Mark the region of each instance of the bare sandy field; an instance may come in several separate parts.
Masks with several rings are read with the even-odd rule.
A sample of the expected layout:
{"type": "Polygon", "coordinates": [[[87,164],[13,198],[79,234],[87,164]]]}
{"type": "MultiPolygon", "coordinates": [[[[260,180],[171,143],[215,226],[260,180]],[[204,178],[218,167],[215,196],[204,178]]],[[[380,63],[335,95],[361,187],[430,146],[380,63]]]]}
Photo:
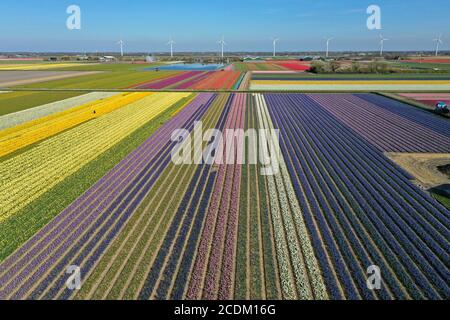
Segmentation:
{"type": "Polygon", "coordinates": [[[440,172],[436,167],[450,164],[450,154],[446,153],[445,154],[423,153],[385,153],[388,157],[404,169],[414,176],[417,180],[416,182],[423,188],[427,189],[444,184],[449,184],[450,180],[448,176],[440,172]]]}

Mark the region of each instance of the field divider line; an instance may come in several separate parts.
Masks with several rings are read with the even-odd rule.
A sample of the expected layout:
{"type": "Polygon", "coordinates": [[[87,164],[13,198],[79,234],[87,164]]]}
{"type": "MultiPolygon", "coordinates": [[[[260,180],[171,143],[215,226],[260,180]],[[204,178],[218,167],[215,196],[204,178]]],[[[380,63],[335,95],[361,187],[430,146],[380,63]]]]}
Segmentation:
{"type": "MultiPolygon", "coordinates": [[[[251,201],[252,189],[250,181],[251,178],[250,163],[244,164],[247,168],[246,185],[247,192],[246,199],[246,232],[247,240],[246,249],[246,273],[245,271],[246,279],[246,300],[251,299],[252,282],[251,261],[251,231],[250,227],[251,201]]],[[[253,119],[251,113],[253,110],[247,106],[246,129],[251,129],[253,119]]],[[[245,150],[246,152],[249,145],[247,141],[245,150]]],[[[254,150],[254,154],[257,154],[254,150]]]]}

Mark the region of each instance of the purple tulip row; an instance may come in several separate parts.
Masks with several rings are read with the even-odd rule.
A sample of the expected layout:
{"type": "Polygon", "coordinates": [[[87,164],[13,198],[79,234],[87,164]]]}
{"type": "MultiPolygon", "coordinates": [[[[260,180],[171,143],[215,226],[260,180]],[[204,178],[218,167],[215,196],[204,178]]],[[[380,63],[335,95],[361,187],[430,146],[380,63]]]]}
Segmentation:
{"type": "Polygon", "coordinates": [[[182,81],[188,80],[189,79],[198,76],[203,73],[200,71],[190,71],[188,72],[184,72],[178,75],[173,76],[166,79],[154,81],[149,83],[139,85],[136,89],[163,89],[167,87],[170,87],[182,81]]]}
{"type": "Polygon", "coordinates": [[[380,152],[376,150],[316,102],[310,97],[302,95],[266,95],[270,113],[282,133],[281,145],[305,219],[331,297],[341,298],[340,287],[347,298],[403,298],[407,297],[448,298],[449,290],[446,280],[449,276],[447,251],[449,238],[449,227],[448,211],[409,182],[405,176],[380,152]],[[365,269],[372,264],[377,264],[382,270],[385,286],[375,294],[367,289],[365,269]],[[337,277],[330,276],[331,269],[336,272],[337,277]]]}
{"type": "MultiPolygon", "coordinates": [[[[237,214],[239,202],[237,201],[239,194],[235,187],[239,188],[240,180],[240,165],[227,165],[225,164],[220,166],[219,172],[224,178],[224,184],[217,183],[215,192],[222,195],[221,201],[217,203],[218,207],[218,216],[216,222],[215,232],[212,241],[208,267],[204,281],[203,296],[204,299],[230,299],[231,284],[230,279],[226,279],[227,276],[232,276],[233,269],[232,264],[229,260],[234,261],[235,257],[234,250],[237,232],[237,214]]],[[[229,117],[229,122],[225,129],[243,128],[245,113],[245,107],[242,103],[243,94],[236,94],[229,117]]],[[[225,145],[224,150],[228,147],[225,145]]],[[[224,160],[226,155],[224,152],[224,160]]]]}
{"type": "Polygon", "coordinates": [[[424,110],[417,108],[411,106],[402,102],[379,95],[373,94],[356,94],[355,96],[377,105],[378,107],[383,108],[391,112],[402,116],[409,120],[420,124],[450,138],[450,123],[448,120],[424,110]]]}
{"type": "MultiPolygon", "coordinates": [[[[232,299],[233,295],[232,289],[233,285],[234,277],[233,275],[236,258],[236,247],[238,222],[239,200],[240,185],[241,181],[242,165],[233,165],[234,173],[231,192],[231,201],[228,216],[228,222],[227,224],[222,264],[220,276],[218,298],[222,300],[227,300],[232,299]]],[[[236,129],[244,129],[246,109],[246,94],[236,94],[234,102],[234,107],[237,108],[238,115],[234,127],[236,129]]]]}
{"type": "Polygon", "coordinates": [[[324,108],[381,150],[388,152],[430,152],[443,153],[450,152],[450,139],[443,135],[423,125],[391,112],[352,95],[310,95],[310,97],[320,104],[324,108]]]}
{"type": "MultiPolygon", "coordinates": [[[[197,299],[201,297],[205,299],[213,299],[219,297],[230,297],[231,293],[231,280],[227,278],[233,271],[232,267],[235,256],[234,250],[237,232],[237,217],[240,176],[240,165],[230,165],[224,164],[219,166],[215,187],[206,218],[205,223],[205,227],[202,233],[197,255],[192,272],[192,277],[188,288],[187,295],[187,299],[197,299]],[[203,294],[201,288],[204,282],[203,294]],[[222,284],[218,287],[219,280],[222,284]]],[[[244,124],[245,110],[245,95],[242,94],[232,95],[232,102],[231,106],[224,129],[243,128],[244,124]]]]}
{"type": "Polygon", "coordinates": [[[5,298],[16,291],[13,297],[18,299],[26,296],[31,288],[37,281],[41,281],[39,286],[33,292],[32,297],[38,297],[50,284],[52,290],[49,295],[56,294],[62,283],[62,278],[56,279],[62,274],[67,263],[79,257],[77,263],[82,263],[86,257],[90,255],[87,265],[87,270],[104,250],[113,237],[117,233],[161,172],[170,159],[171,146],[170,137],[173,130],[182,127],[192,129],[193,123],[205,113],[215,96],[211,94],[201,94],[173,118],[157,131],[153,135],[85,193],[67,208],[43,229],[0,265],[2,290],[0,296],[5,298]],[[95,249],[98,240],[101,244],[95,249]],[[99,238],[105,234],[104,240],[99,238]],[[58,285],[54,285],[54,280],[58,285]]]}
{"type": "Polygon", "coordinates": [[[192,78],[187,81],[176,86],[176,89],[187,89],[189,88],[196,83],[197,83],[209,77],[212,73],[208,72],[205,72],[199,76],[192,78]]]}

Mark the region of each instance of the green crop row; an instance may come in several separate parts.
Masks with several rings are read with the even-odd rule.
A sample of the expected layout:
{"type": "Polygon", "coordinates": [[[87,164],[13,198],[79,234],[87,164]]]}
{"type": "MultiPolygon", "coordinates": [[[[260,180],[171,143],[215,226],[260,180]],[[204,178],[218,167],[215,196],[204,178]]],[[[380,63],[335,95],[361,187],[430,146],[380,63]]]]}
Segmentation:
{"type": "Polygon", "coordinates": [[[62,92],[49,92],[27,91],[19,91],[15,92],[8,92],[0,94],[0,116],[7,114],[16,112],[28,109],[42,105],[85,94],[86,93],[80,92],[76,92],[72,91],[68,92],[60,91],[62,92]]]}
{"type": "Polygon", "coordinates": [[[113,72],[107,72],[80,76],[76,77],[37,83],[20,86],[17,88],[27,88],[31,89],[35,88],[56,89],[124,89],[144,82],[148,82],[156,79],[169,76],[178,73],[175,71],[117,71],[113,72]]]}

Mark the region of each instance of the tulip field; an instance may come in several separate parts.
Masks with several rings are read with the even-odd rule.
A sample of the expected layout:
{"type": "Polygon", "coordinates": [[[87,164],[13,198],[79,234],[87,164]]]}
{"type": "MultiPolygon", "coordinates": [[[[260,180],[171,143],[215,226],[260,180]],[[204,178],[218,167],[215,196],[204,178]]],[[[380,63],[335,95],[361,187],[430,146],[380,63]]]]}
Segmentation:
{"type": "Polygon", "coordinates": [[[431,107],[435,107],[438,102],[443,102],[447,104],[448,105],[450,105],[450,93],[438,93],[434,94],[426,93],[401,93],[400,96],[406,98],[420,102],[431,107]]]}
{"type": "Polygon", "coordinates": [[[316,79],[312,80],[303,78],[299,79],[290,79],[282,75],[280,78],[274,77],[261,79],[255,78],[250,83],[249,89],[259,91],[299,91],[310,92],[319,91],[336,92],[375,91],[397,92],[412,91],[450,91],[450,79],[423,79],[419,80],[409,79],[360,79],[354,80],[350,78],[345,80],[341,79],[316,79]]]}
{"type": "MultiPolygon", "coordinates": [[[[79,92],[61,96],[59,100],[43,99],[42,103],[0,114],[0,299],[63,300],[184,300],[243,300],[440,299],[450,299],[450,211],[417,184],[412,174],[392,161],[386,152],[409,153],[450,154],[450,123],[448,119],[397,100],[371,93],[260,93],[238,92],[247,88],[262,90],[276,88],[354,88],[353,82],[361,82],[361,87],[384,86],[381,80],[321,80],[299,80],[295,78],[306,64],[273,60],[267,68],[285,71],[284,75],[245,72],[260,67],[258,63],[243,63],[225,71],[189,71],[173,72],[129,85],[129,89],[179,89],[179,92],[79,92]],[[223,148],[209,155],[233,160],[229,162],[175,162],[172,155],[182,151],[197,159],[205,155],[217,141],[206,131],[237,132],[231,141],[222,139],[223,148]],[[371,265],[378,268],[382,278],[379,289],[368,288],[368,269],[371,265]],[[277,130],[280,136],[270,135],[256,145],[243,133],[251,130],[262,132],[277,130]],[[67,285],[71,265],[79,268],[81,285],[75,290],[67,285]],[[199,147],[192,144],[200,122],[205,135],[197,140],[199,147]],[[258,156],[260,163],[249,162],[251,151],[258,156]],[[173,135],[182,128],[183,136],[173,135]],[[236,92],[219,92],[229,88],[236,92]],[[260,159],[271,159],[269,165],[260,159]]],[[[429,100],[429,96],[408,96],[404,97],[429,100]]],[[[445,79],[435,86],[450,86],[445,79]]]]}
{"type": "Polygon", "coordinates": [[[292,60],[267,60],[265,61],[237,63],[234,64],[234,69],[241,71],[287,71],[302,72],[306,71],[310,69],[310,63],[308,62],[292,60]]]}
{"type": "Polygon", "coordinates": [[[183,71],[165,79],[141,83],[141,84],[131,86],[128,88],[145,89],[182,89],[205,90],[235,89],[239,87],[239,83],[243,75],[239,72],[235,71],[183,71]]]}

